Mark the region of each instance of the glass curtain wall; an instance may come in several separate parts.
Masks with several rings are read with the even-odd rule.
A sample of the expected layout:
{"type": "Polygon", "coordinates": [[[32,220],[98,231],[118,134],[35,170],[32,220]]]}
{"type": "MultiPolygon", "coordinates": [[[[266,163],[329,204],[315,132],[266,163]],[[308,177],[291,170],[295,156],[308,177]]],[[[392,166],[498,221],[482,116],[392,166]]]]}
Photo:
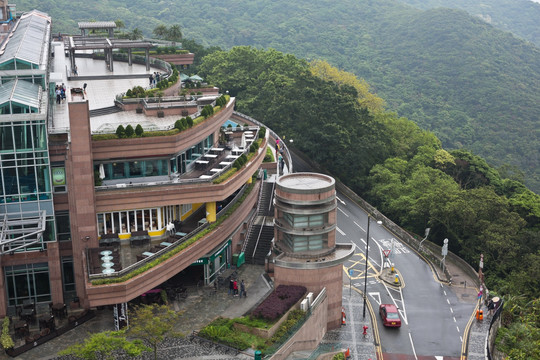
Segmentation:
{"type": "Polygon", "coordinates": [[[32,300],[37,303],[42,302],[47,302],[51,301],[51,296],[48,267],[48,263],[38,263],[4,267],[8,301],[8,306],[16,306],[21,304],[25,300],[32,300]]]}

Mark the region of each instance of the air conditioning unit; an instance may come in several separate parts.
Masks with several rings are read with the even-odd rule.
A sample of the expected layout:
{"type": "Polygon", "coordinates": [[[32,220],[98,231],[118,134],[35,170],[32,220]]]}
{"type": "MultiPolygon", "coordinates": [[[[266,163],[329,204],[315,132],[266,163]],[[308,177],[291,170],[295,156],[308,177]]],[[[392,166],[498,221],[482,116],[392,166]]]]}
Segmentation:
{"type": "Polygon", "coordinates": [[[309,306],[308,303],[308,301],[309,300],[305,299],[301,302],[300,307],[300,309],[305,312],[307,311],[309,306]]]}
{"type": "Polygon", "coordinates": [[[311,307],[314,299],[313,298],[313,294],[311,291],[306,297],[306,298],[308,301],[308,306],[311,307]]]}

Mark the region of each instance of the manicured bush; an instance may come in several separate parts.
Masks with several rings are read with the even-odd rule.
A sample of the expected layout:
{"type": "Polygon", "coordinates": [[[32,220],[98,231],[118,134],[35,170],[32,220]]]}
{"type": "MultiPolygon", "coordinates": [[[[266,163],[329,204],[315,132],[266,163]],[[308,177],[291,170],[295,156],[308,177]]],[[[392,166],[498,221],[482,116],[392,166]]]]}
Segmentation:
{"type": "Polygon", "coordinates": [[[176,121],[174,125],[174,127],[180,131],[183,131],[184,130],[181,119],[180,119],[176,120],[176,121]]]}
{"type": "Polygon", "coordinates": [[[186,119],[186,121],[189,127],[192,127],[194,122],[192,118],[189,116],[187,116],[186,119]]]}
{"type": "Polygon", "coordinates": [[[130,89],[128,89],[126,93],[127,98],[128,97],[132,97],[133,95],[132,90],[130,89]]]}
{"type": "Polygon", "coordinates": [[[261,127],[259,130],[259,135],[258,135],[261,139],[265,137],[266,132],[266,128],[265,127],[261,127]]]}
{"type": "Polygon", "coordinates": [[[144,132],[144,130],[140,124],[138,124],[135,129],[135,133],[138,137],[142,136],[142,135],[144,132]]]}
{"type": "Polygon", "coordinates": [[[128,124],[125,129],[125,133],[126,137],[130,138],[131,137],[133,136],[135,132],[132,126],[133,125],[128,124]]]}
{"type": "Polygon", "coordinates": [[[272,294],[268,297],[253,311],[252,316],[261,317],[266,319],[273,320],[278,319],[305,295],[307,289],[303,286],[293,285],[281,285],[276,288],[272,294]]]}
{"type": "Polygon", "coordinates": [[[122,138],[125,137],[125,127],[124,129],[123,125],[120,125],[117,127],[116,134],[118,138],[122,138]]]}

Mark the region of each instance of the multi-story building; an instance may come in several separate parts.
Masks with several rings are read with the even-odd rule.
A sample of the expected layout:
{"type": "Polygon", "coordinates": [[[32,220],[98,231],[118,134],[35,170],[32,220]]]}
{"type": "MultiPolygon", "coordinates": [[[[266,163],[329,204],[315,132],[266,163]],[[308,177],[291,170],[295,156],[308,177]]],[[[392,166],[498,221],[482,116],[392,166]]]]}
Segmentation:
{"type": "MultiPolygon", "coordinates": [[[[112,73],[112,62],[117,48],[148,46],[143,43],[133,45],[117,40],[91,39],[105,55],[105,61],[88,58],[88,48],[77,48],[81,38],[52,39],[51,18],[36,10],[12,20],[0,50],[0,235],[0,315],[8,313],[24,302],[64,304],[77,297],[81,305],[86,308],[127,302],[182,273],[187,278],[205,284],[214,281],[218,273],[230,264],[232,254],[240,251],[245,235],[246,220],[257,200],[259,183],[251,181],[264,159],[267,140],[258,126],[225,128],[232,116],[235,100],[226,96],[227,104],[215,108],[218,95],[214,90],[199,99],[161,96],[153,99],[126,99],[118,94],[136,85],[149,86],[149,74],[158,72],[165,77],[172,75],[170,68],[148,60],[144,66],[133,64],[130,49],[128,63],[116,64],[112,73]],[[142,125],[146,135],[115,139],[117,125],[142,125]],[[195,124],[180,131],[174,129],[175,121],[188,115],[195,118],[195,124]],[[209,104],[217,111],[206,117],[199,117],[202,109],[209,104]],[[241,165],[236,161],[244,153],[248,161],[241,165]],[[56,90],[66,94],[57,98],[56,90]]],[[[0,0],[5,22],[11,17],[0,0]]]]}

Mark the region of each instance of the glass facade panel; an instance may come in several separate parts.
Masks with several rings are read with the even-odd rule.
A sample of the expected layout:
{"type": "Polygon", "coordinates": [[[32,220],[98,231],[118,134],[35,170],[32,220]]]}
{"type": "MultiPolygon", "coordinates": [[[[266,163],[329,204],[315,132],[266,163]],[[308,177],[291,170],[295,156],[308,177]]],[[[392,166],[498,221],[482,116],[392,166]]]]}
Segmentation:
{"type": "Polygon", "coordinates": [[[7,266],[4,268],[5,274],[5,279],[7,286],[7,292],[8,304],[11,306],[21,305],[24,300],[30,299],[36,302],[47,302],[51,300],[48,263],[40,263],[38,264],[31,264],[12,266],[7,266]]]}
{"type": "Polygon", "coordinates": [[[56,222],[57,236],[58,241],[71,241],[70,224],[69,215],[69,211],[59,211],[55,213],[56,222]]]}
{"type": "Polygon", "coordinates": [[[322,234],[309,236],[297,235],[292,235],[284,232],[284,241],[293,252],[307,251],[312,250],[319,250],[326,246],[327,242],[327,234],[322,234]]]}
{"type": "Polygon", "coordinates": [[[63,282],[64,292],[72,292],[76,290],[75,287],[75,278],[74,273],[73,258],[71,257],[62,257],[62,270],[63,282]]]}

